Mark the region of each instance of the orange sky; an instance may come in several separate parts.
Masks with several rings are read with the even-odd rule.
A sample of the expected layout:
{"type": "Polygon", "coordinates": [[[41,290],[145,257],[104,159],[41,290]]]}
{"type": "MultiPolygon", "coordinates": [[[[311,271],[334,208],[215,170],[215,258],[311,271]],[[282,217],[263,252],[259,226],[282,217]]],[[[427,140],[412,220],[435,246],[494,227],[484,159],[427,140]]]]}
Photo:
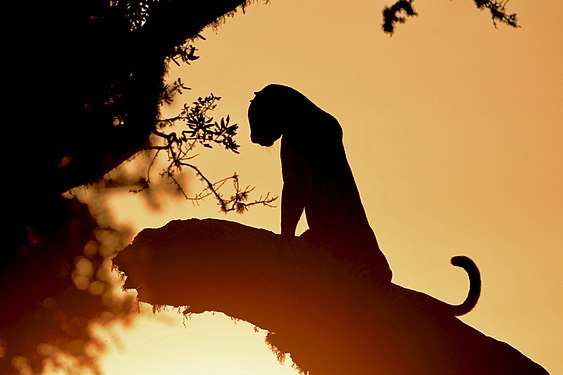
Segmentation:
{"type": "MultiPolygon", "coordinates": [[[[563,373],[561,350],[563,346],[563,272],[563,104],[563,34],[559,25],[563,14],[563,2],[512,0],[507,6],[518,14],[522,28],[494,27],[488,15],[477,10],[471,1],[414,2],[419,16],[400,26],[392,38],[380,30],[380,12],[386,3],[379,1],[272,0],[268,6],[258,2],[229,20],[218,30],[205,30],[206,40],[197,43],[201,58],[190,66],[170,70],[171,80],[181,76],[191,90],[169,109],[174,114],[181,104],[212,92],[221,97],[218,116],[229,114],[239,125],[240,156],[221,151],[204,153],[195,161],[212,178],[222,178],[236,171],[241,175],[242,183],[256,186],[255,197],[265,192],[280,193],[281,181],[278,144],[269,149],[250,144],[246,111],[253,93],[269,83],[282,83],[296,88],[338,119],[343,127],[345,148],[369,218],[394,272],[393,283],[423,291],[450,303],[462,301],[467,289],[465,273],[449,266],[451,255],[464,254],[473,258],[482,271],[483,290],[479,305],[462,320],[484,333],[513,346],[554,374],[563,373]]],[[[223,316],[204,315],[187,323],[186,329],[173,313],[166,319],[176,319],[176,330],[155,321],[158,317],[142,318],[132,332],[121,332],[124,347],[109,354],[102,366],[108,375],[127,370],[137,373],[154,373],[139,365],[147,355],[138,346],[160,343],[152,352],[165,374],[192,366],[189,374],[226,374],[293,373],[288,365],[280,366],[267,348],[261,353],[263,337],[244,324],[235,325],[223,316]],[[211,347],[210,352],[233,339],[245,354],[228,357],[229,349],[199,356],[182,355],[178,348],[191,348],[212,340],[225,341],[211,347]],[[233,363],[265,359],[272,370],[233,363]],[[213,367],[219,362],[231,364],[221,372],[213,367]]],[[[211,200],[197,207],[182,201],[163,202],[163,211],[150,211],[136,195],[121,195],[111,199],[117,222],[130,225],[136,233],[145,227],[158,227],[175,218],[205,217],[226,218],[211,200]]],[[[228,219],[278,232],[280,209],[256,207],[243,215],[229,214],[228,219]]]]}

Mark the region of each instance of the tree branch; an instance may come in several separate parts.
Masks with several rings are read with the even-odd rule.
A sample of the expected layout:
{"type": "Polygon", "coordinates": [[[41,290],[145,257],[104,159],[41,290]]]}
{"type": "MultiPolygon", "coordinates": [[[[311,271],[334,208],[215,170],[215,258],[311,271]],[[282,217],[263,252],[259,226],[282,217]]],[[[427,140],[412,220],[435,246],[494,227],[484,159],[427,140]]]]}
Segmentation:
{"type": "Polygon", "coordinates": [[[392,284],[384,288],[360,277],[354,264],[345,262],[330,252],[312,245],[301,237],[290,244],[274,233],[228,221],[211,219],[174,220],[161,228],[143,230],[114,260],[114,265],[127,276],[124,288],[137,290],[139,300],[157,306],[164,305],[182,307],[187,314],[216,311],[244,320],[270,332],[266,338],[281,360],[289,354],[301,370],[316,374],[330,375],[353,374],[443,375],[460,374],[548,375],[543,368],[507,344],[486,336],[442,309],[444,303],[430,296],[392,284]]]}

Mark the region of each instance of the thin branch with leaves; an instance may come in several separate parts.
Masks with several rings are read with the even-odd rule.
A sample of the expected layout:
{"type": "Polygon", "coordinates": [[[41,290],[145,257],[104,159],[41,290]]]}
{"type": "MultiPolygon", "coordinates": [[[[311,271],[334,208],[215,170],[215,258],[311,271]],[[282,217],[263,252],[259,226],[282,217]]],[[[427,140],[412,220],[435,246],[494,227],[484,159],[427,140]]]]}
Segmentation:
{"type": "MultiPolygon", "coordinates": [[[[397,0],[390,6],[386,6],[382,11],[383,19],[382,28],[385,33],[392,35],[394,32],[397,24],[402,24],[406,22],[407,18],[419,15],[417,14],[413,7],[414,0],[397,0]]],[[[506,9],[509,0],[500,1],[494,0],[473,0],[478,9],[483,10],[487,10],[490,12],[495,28],[499,22],[515,28],[519,27],[517,20],[517,15],[514,13],[508,13],[506,9]]]]}
{"type": "MultiPolygon", "coordinates": [[[[249,202],[249,197],[254,188],[249,186],[242,188],[240,184],[239,176],[235,173],[230,176],[217,181],[213,182],[191,161],[199,155],[193,152],[199,146],[211,149],[215,145],[221,145],[227,150],[238,154],[239,147],[234,138],[237,134],[238,124],[231,124],[229,115],[217,121],[210,113],[217,108],[217,102],[222,98],[211,94],[204,98],[200,97],[190,105],[185,104],[178,115],[170,118],[160,120],[153,133],[159,140],[161,144],[155,144],[150,148],[157,151],[153,157],[155,161],[160,153],[166,152],[168,159],[168,165],[159,175],[168,179],[175,185],[185,198],[194,202],[198,202],[212,195],[218,203],[222,212],[232,212],[242,213],[251,206],[259,204],[272,207],[277,197],[272,197],[269,193],[249,202]],[[205,185],[202,191],[193,196],[188,195],[182,185],[176,177],[185,168],[191,168],[205,185]],[[225,196],[221,191],[229,180],[232,184],[233,194],[225,196]],[[179,128],[179,131],[164,132],[170,128],[179,128]]],[[[150,181],[150,168],[155,164],[151,161],[145,182],[137,192],[149,187],[150,181]]],[[[171,89],[181,94],[181,90],[185,88],[179,79],[171,89]]]]}

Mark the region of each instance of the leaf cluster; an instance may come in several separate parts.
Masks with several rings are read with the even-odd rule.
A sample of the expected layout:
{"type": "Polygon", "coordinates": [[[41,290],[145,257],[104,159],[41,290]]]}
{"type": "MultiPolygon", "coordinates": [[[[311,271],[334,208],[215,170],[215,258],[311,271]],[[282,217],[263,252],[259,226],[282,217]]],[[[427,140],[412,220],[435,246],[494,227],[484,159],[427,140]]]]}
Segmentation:
{"type": "MultiPolygon", "coordinates": [[[[197,49],[191,44],[182,45],[176,46],[172,49],[172,52],[168,60],[175,63],[176,65],[180,66],[180,62],[185,64],[189,65],[193,61],[194,61],[200,58],[195,53],[197,49]],[[178,63],[178,58],[180,61],[178,63]]],[[[198,38],[205,39],[202,35],[198,35],[198,38]]]]}
{"type": "MultiPolygon", "coordinates": [[[[392,35],[394,32],[397,24],[402,24],[406,22],[407,18],[419,15],[417,14],[413,7],[414,0],[396,0],[396,2],[390,6],[386,6],[382,12],[383,17],[382,28],[385,33],[392,35]]],[[[514,13],[507,13],[506,6],[509,0],[502,1],[492,0],[473,0],[478,9],[483,10],[487,9],[490,13],[495,27],[497,27],[497,23],[500,22],[512,27],[519,27],[517,20],[517,15],[514,13]]]]}
{"type": "Polygon", "coordinates": [[[485,10],[489,10],[495,27],[497,26],[497,22],[503,23],[512,27],[519,27],[517,20],[517,15],[514,13],[507,13],[506,6],[509,0],[506,0],[502,2],[494,0],[474,0],[475,3],[478,9],[485,10]]]}
{"type": "MultiPolygon", "coordinates": [[[[167,152],[170,163],[169,169],[173,168],[180,169],[187,161],[197,157],[191,152],[199,145],[208,148],[213,148],[213,145],[223,145],[225,149],[237,153],[239,146],[235,140],[238,128],[238,124],[230,124],[230,115],[217,121],[211,113],[217,108],[217,103],[221,98],[212,93],[204,98],[200,97],[190,105],[185,104],[179,114],[173,117],[159,120],[157,128],[152,133],[160,140],[151,149],[167,152]],[[167,128],[179,129],[177,131],[165,132],[167,128]]],[[[182,84],[180,79],[174,89],[181,92],[182,84]]]]}
{"type": "Polygon", "coordinates": [[[386,33],[393,34],[396,24],[401,24],[406,22],[407,17],[417,16],[417,14],[412,6],[413,0],[399,0],[389,7],[385,7],[383,11],[383,22],[382,27],[384,32],[386,33]]]}
{"type": "Polygon", "coordinates": [[[146,22],[150,15],[150,11],[151,7],[159,2],[159,0],[109,0],[110,6],[114,8],[126,17],[132,31],[138,30],[146,22]]]}
{"type": "Polygon", "coordinates": [[[225,149],[237,153],[239,147],[234,138],[237,134],[238,124],[231,124],[229,115],[217,121],[211,114],[217,107],[217,103],[221,98],[212,93],[204,98],[200,97],[190,105],[184,104],[183,108],[177,116],[159,121],[159,128],[174,126],[181,122],[183,129],[179,132],[172,132],[166,135],[156,130],[155,134],[165,139],[167,148],[178,151],[173,158],[175,160],[181,160],[186,156],[189,151],[193,149],[196,143],[208,148],[212,148],[214,144],[223,145],[225,149]]]}

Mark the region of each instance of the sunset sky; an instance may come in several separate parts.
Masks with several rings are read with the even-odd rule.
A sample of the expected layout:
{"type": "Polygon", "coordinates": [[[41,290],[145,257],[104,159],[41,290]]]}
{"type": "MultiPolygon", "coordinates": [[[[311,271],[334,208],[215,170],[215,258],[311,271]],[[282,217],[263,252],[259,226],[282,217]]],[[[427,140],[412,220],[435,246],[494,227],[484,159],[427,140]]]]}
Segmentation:
{"type": "MultiPolygon", "coordinates": [[[[473,1],[415,1],[418,16],[399,26],[392,38],[381,31],[381,12],[387,1],[272,0],[268,5],[258,1],[217,29],[206,29],[197,45],[201,58],[188,67],[170,67],[169,80],[180,77],[192,89],[164,112],[175,115],[183,103],[212,92],[222,98],[216,115],[229,117],[239,124],[239,156],[221,150],[203,151],[195,161],[213,180],[238,172],[242,184],[255,186],[254,199],[268,192],[278,196],[282,186],[278,143],[267,149],[250,143],[246,113],[252,94],[271,82],[292,86],[337,118],[343,128],[345,149],[370,221],[394,273],[393,282],[454,304],[463,300],[467,290],[466,274],[448,264],[451,256],[463,254],[472,258],[482,271],[483,291],[476,309],[460,319],[489,336],[508,343],[554,374],[563,374],[563,320],[563,60],[563,2],[512,0],[507,7],[518,14],[521,29],[500,25],[496,29],[487,13],[476,10],[473,1]]],[[[125,372],[139,374],[158,374],[291,374],[290,360],[282,367],[263,342],[264,333],[243,322],[236,323],[221,314],[203,314],[185,322],[174,310],[158,314],[143,313],[131,330],[114,329],[122,344],[108,338],[110,352],[102,358],[102,369],[109,375],[125,372]]],[[[211,199],[196,207],[186,200],[167,198],[158,212],[147,207],[141,196],[123,193],[110,199],[117,223],[130,226],[135,234],[146,227],[159,227],[174,219],[214,217],[279,232],[279,208],[254,207],[244,214],[222,214],[211,199]]],[[[201,187],[195,178],[187,182],[195,194],[201,187]]]]}

